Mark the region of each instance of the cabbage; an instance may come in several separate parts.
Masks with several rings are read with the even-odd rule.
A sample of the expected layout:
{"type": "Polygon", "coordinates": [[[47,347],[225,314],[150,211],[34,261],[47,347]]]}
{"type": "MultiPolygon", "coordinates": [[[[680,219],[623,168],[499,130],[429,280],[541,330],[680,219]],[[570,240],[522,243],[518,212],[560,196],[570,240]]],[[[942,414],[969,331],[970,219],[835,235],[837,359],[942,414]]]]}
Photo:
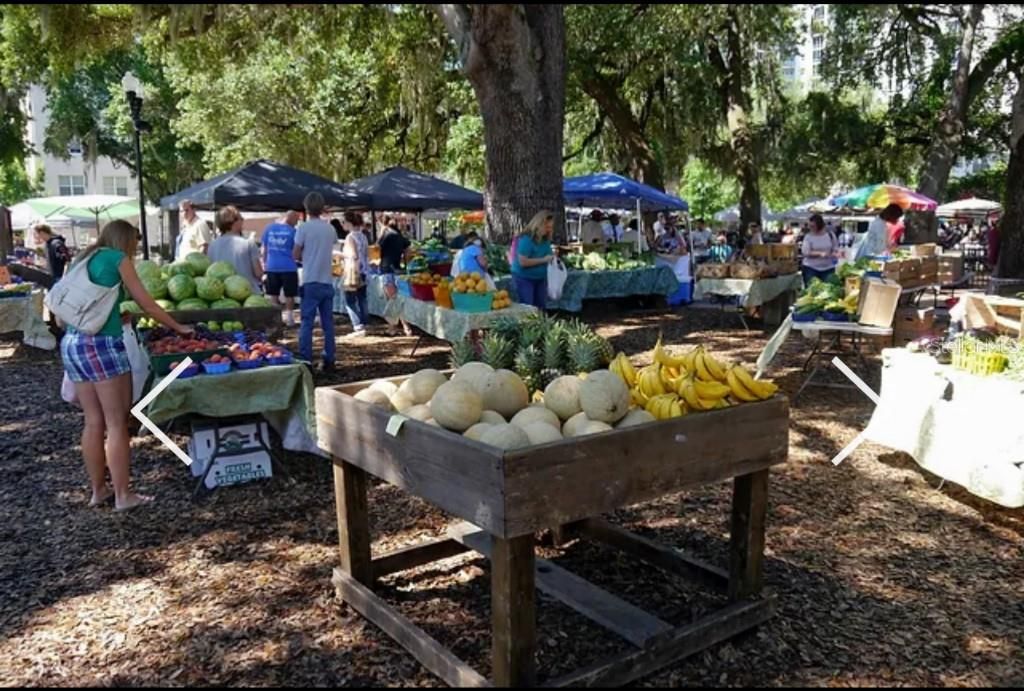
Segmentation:
{"type": "Polygon", "coordinates": [[[143,260],[138,262],[135,266],[136,271],[140,278],[144,279],[147,277],[156,277],[160,276],[161,268],[153,262],[149,260],[143,260]]]}
{"type": "Polygon", "coordinates": [[[192,268],[190,265],[184,262],[176,262],[167,267],[167,273],[169,277],[173,277],[177,275],[184,275],[189,277],[193,277],[192,268]]]}
{"type": "Polygon", "coordinates": [[[208,309],[208,304],[203,300],[196,298],[192,298],[181,301],[176,308],[183,311],[186,310],[203,310],[208,309]]]}
{"type": "Polygon", "coordinates": [[[158,275],[154,275],[140,276],[141,281],[147,293],[155,299],[165,299],[168,295],[167,283],[158,275]]]}
{"type": "Polygon", "coordinates": [[[215,278],[223,281],[236,273],[233,266],[229,263],[224,261],[220,261],[212,263],[207,270],[205,275],[211,278],[215,278]]]}
{"type": "Polygon", "coordinates": [[[210,259],[204,254],[196,252],[192,252],[187,255],[184,260],[192,269],[193,276],[203,276],[209,268],[211,263],[210,259]]]}
{"type": "Polygon", "coordinates": [[[171,311],[175,309],[175,303],[169,300],[161,299],[156,300],[157,305],[166,311],[171,311]]]}
{"type": "Polygon", "coordinates": [[[246,308],[263,307],[271,307],[273,306],[267,298],[259,295],[253,295],[246,299],[243,306],[246,308]]]}
{"type": "Polygon", "coordinates": [[[233,299],[226,298],[215,301],[210,305],[211,309],[238,309],[242,307],[242,303],[233,299]]]}
{"type": "Polygon", "coordinates": [[[174,276],[168,281],[167,288],[170,298],[178,302],[194,297],[196,288],[195,282],[190,276],[178,274],[174,276]]]}
{"type": "Polygon", "coordinates": [[[144,313],[142,309],[136,302],[132,301],[125,301],[120,304],[120,313],[123,314],[127,313],[140,314],[144,313]]]}
{"type": "Polygon", "coordinates": [[[199,277],[195,279],[196,287],[196,293],[199,298],[209,302],[213,302],[223,298],[225,290],[225,284],[221,281],[215,278],[207,277],[199,277]]]}
{"type": "Polygon", "coordinates": [[[244,301],[251,296],[253,292],[249,281],[241,276],[230,276],[224,282],[225,293],[229,298],[240,301],[244,301]]]}

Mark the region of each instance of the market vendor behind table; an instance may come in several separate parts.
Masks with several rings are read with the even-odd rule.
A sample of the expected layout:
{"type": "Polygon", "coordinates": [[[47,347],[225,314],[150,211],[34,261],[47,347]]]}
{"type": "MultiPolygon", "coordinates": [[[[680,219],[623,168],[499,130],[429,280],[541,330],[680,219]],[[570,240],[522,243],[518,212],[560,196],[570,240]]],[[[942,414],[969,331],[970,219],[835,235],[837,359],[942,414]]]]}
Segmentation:
{"type": "Polygon", "coordinates": [[[237,274],[247,279],[251,286],[254,294],[263,294],[260,278],[263,274],[263,268],[260,258],[260,250],[254,242],[242,236],[243,218],[234,206],[227,206],[217,212],[217,224],[222,236],[210,245],[208,255],[212,262],[223,261],[233,266],[237,274]]]}

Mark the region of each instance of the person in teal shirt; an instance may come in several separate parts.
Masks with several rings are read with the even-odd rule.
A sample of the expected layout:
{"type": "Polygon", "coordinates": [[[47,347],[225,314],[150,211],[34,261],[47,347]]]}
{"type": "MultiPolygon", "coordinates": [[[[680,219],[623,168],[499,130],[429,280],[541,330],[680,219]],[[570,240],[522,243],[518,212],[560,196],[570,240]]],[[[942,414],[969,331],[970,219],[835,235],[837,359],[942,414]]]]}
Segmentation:
{"type": "Polygon", "coordinates": [[[551,241],[554,225],[555,213],[545,210],[537,213],[513,243],[511,269],[519,303],[532,305],[542,310],[546,309],[547,289],[547,267],[555,259],[551,241]]]}

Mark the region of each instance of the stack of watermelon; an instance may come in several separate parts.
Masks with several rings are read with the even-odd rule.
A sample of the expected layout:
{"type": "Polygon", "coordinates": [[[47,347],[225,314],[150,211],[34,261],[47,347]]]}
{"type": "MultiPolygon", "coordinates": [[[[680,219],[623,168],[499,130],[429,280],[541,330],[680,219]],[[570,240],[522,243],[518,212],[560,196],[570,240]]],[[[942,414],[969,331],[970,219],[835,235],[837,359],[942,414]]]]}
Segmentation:
{"type": "MultiPolygon", "coordinates": [[[[265,297],[253,294],[249,280],[236,274],[233,267],[227,262],[211,262],[205,254],[191,253],[184,260],[162,267],[145,259],[136,264],[136,270],[146,290],[162,308],[169,311],[176,310],[233,309],[241,308],[268,307],[273,306],[265,297]]],[[[133,301],[127,301],[121,304],[121,312],[142,313],[141,308],[133,301]]]]}

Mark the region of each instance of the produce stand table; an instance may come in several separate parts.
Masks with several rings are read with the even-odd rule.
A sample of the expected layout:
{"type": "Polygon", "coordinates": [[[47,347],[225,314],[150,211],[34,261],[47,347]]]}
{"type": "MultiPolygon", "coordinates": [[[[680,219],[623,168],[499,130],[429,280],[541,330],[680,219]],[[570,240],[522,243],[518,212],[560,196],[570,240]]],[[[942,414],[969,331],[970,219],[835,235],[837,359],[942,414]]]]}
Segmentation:
{"type": "Polygon", "coordinates": [[[184,415],[197,415],[212,418],[233,418],[248,415],[262,415],[281,436],[285,449],[319,454],[314,438],[315,419],[312,375],[303,364],[291,364],[241,371],[235,370],[223,375],[200,375],[187,379],[176,379],[148,406],[146,414],[156,425],[184,415]]]}
{"type": "Polygon", "coordinates": [[[892,348],[883,352],[881,402],[876,409],[866,434],[870,441],[910,454],[920,466],[945,479],[960,485],[973,494],[1008,508],[1024,508],[1024,428],[1019,423],[1019,413],[1024,407],[1024,383],[1004,377],[981,377],[938,363],[930,356],[892,348]]]}
{"type": "Polygon", "coordinates": [[[743,313],[743,308],[763,307],[763,320],[766,328],[774,328],[781,324],[795,300],[795,296],[803,287],[802,274],[790,274],[768,279],[720,279],[702,278],[697,281],[693,299],[702,301],[706,296],[722,304],[723,310],[729,301],[737,299],[737,314],[745,329],[750,330],[743,313]]]}
{"type": "Polygon", "coordinates": [[[470,551],[477,551],[491,560],[492,665],[494,686],[532,686],[536,681],[536,589],[540,589],[633,644],[633,650],[546,684],[555,687],[627,684],[761,624],[774,614],[774,596],[762,590],[769,468],[786,461],[788,453],[788,400],[781,398],[507,453],[411,419],[392,434],[385,432],[392,414],[351,397],[370,382],[316,390],[319,444],[333,457],[341,563],[332,580],[340,597],[383,630],[432,672],[454,687],[478,687],[492,684],[373,592],[376,579],[470,551]],[[644,563],[693,579],[727,594],[730,604],[697,622],[677,628],[552,564],[535,559],[535,532],[568,525],[575,532],[630,554],[644,563]],[[730,478],[734,482],[729,570],[715,568],[604,522],[596,517],[619,508],[730,478]],[[368,475],[373,475],[468,522],[450,531],[447,538],[372,557],[367,501],[368,475]]]}
{"type": "Polygon", "coordinates": [[[23,296],[0,298],[0,333],[5,333],[18,331],[22,333],[22,340],[26,345],[45,350],[54,350],[56,346],[56,340],[44,319],[44,291],[39,288],[23,296]]]}
{"type": "Polygon", "coordinates": [[[870,367],[864,355],[864,351],[869,339],[892,337],[894,330],[890,327],[881,327],[867,326],[855,323],[845,323],[820,320],[812,322],[792,322],[792,330],[798,331],[809,337],[816,337],[812,351],[804,363],[803,372],[811,370],[793,400],[797,400],[806,388],[813,386],[828,388],[852,389],[857,388],[851,383],[834,383],[819,381],[819,375],[833,368],[832,359],[836,357],[852,356],[854,361],[845,363],[853,369],[858,370],[861,377],[865,379],[869,377],[870,367]],[[844,335],[849,337],[844,344],[844,335]]]}
{"type": "MultiPolygon", "coordinates": [[[[460,341],[472,332],[486,330],[493,321],[502,317],[520,319],[539,311],[532,306],[517,304],[502,310],[472,313],[439,307],[436,303],[420,300],[399,294],[390,300],[384,292],[384,276],[369,276],[367,288],[367,300],[369,313],[383,318],[393,325],[401,320],[417,327],[433,337],[453,343],[460,341]]],[[[344,312],[344,297],[339,283],[336,291],[335,312],[344,312]]]]}
{"type": "MultiPolygon", "coordinates": [[[[547,305],[548,309],[570,312],[582,312],[584,300],[597,300],[635,296],[659,295],[667,297],[674,294],[679,288],[679,282],[673,269],[668,266],[655,266],[639,269],[615,271],[568,271],[567,278],[561,298],[557,300],[548,300],[547,305]]],[[[513,280],[511,276],[504,276],[496,279],[497,289],[509,291],[510,295],[517,299],[513,280]]]]}
{"type": "Polygon", "coordinates": [[[251,308],[192,310],[176,310],[169,312],[174,319],[184,324],[193,324],[214,321],[218,322],[229,321],[237,321],[243,323],[247,328],[265,332],[270,335],[276,334],[283,330],[280,307],[253,307],[251,308]]]}

